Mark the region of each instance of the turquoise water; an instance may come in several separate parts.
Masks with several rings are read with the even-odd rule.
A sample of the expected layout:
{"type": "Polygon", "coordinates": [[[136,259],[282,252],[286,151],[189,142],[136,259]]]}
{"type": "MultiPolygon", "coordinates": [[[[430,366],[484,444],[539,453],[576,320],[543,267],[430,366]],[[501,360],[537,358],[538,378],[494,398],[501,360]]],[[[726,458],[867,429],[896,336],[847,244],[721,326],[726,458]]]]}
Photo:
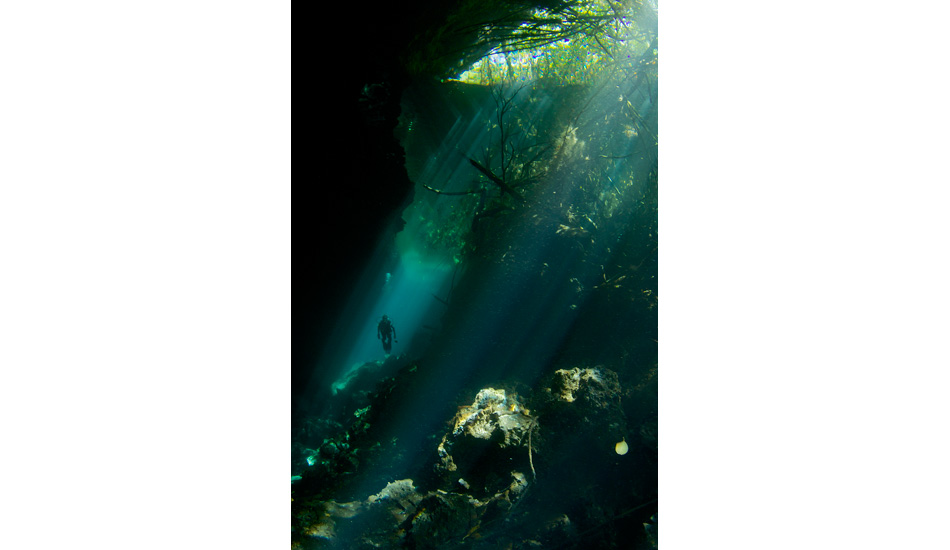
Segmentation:
{"type": "Polygon", "coordinates": [[[295,419],[292,452],[294,541],[311,547],[526,548],[533,547],[654,548],[656,531],[658,215],[657,32],[641,19],[612,21],[610,31],[597,37],[578,34],[533,52],[494,53],[454,79],[410,79],[396,92],[384,86],[365,87],[363,100],[376,124],[389,104],[393,137],[404,153],[402,164],[413,192],[378,235],[327,335],[295,419]],[[397,334],[390,353],[386,353],[376,331],[383,314],[390,317],[397,334]]]}

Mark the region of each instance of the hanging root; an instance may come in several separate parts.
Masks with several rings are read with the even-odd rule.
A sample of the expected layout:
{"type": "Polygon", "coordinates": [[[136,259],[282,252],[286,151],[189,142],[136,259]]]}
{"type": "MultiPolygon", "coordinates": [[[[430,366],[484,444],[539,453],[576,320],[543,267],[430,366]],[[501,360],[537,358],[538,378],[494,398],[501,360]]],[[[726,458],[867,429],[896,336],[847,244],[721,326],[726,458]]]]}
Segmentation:
{"type": "Polygon", "coordinates": [[[533,476],[533,478],[536,482],[536,473],[535,469],[533,465],[532,450],[531,436],[536,424],[529,430],[528,445],[529,463],[533,476]]]}

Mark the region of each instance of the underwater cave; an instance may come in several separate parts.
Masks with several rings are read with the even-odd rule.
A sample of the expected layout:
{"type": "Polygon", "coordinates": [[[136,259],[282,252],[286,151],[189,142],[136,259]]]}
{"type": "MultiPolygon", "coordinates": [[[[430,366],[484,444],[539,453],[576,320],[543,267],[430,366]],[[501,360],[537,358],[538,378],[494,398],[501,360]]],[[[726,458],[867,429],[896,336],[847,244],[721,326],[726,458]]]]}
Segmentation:
{"type": "Polygon", "coordinates": [[[482,2],[463,0],[385,7],[352,38],[345,68],[321,87],[320,132],[328,135],[295,175],[293,229],[292,548],[655,548],[657,527],[657,9],[649,0],[482,2]]]}

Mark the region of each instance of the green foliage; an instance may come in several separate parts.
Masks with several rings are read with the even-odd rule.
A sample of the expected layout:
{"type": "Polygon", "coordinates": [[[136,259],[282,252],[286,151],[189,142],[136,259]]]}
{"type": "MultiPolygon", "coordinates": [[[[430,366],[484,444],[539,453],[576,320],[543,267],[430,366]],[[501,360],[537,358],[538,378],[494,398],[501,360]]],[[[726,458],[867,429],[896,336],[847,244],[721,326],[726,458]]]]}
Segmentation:
{"type": "MultiPolygon", "coordinates": [[[[456,77],[481,59],[501,55],[511,60],[511,64],[505,63],[504,69],[517,72],[519,65],[524,66],[526,60],[513,54],[531,52],[553,55],[557,60],[552,63],[557,66],[566,62],[580,69],[585,61],[593,64],[598,62],[597,56],[587,58],[587,52],[597,52],[607,58],[616,58],[617,48],[633,38],[645,44],[649,42],[648,34],[657,32],[654,11],[641,0],[462,0],[442,14],[429,14],[443,23],[414,38],[404,61],[409,74],[436,75],[445,78],[456,77]]],[[[580,72],[560,65],[554,73],[573,80],[580,72]]],[[[534,78],[544,77],[544,65],[551,69],[552,62],[544,60],[538,68],[541,72],[530,76],[534,78]]]]}
{"type": "Polygon", "coordinates": [[[646,12],[640,2],[634,2],[626,6],[606,0],[592,0],[575,4],[554,14],[539,9],[534,17],[513,29],[509,37],[495,47],[458,78],[464,82],[486,85],[547,79],[559,84],[593,84],[598,77],[623,65],[625,60],[640,58],[657,31],[648,25],[656,20],[639,16],[646,12]]]}
{"type": "Polygon", "coordinates": [[[563,242],[565,249],[582,251],[586,262],[601,267],[600,280],[583,282],[582,287],[606,293],[627,292],[626,300],[655,304],[655,278],[644,268],[646,256],[655,255],[656,222],[657,76],[655,15],[636,1],[625,6],[605,0],[591,0],[557,12],[559,17],[573,17],[577,25],[555,29],[553,12],[541,10],[507,41],[499,42],[461,78],[486,90],[495,108],[479,111],[486,140],[479,143],[481,150],[469,153],[481,168],[466,191],[431,197],[442,206],[436,215],[422,215],[427,249],[460,258],[472,253],[485,260],[500,262],[519,256],[510,243],[531,242],[532,238],[517,238],[526,231],[563,242]],[[626,240],[628,234],[644,236],[637,242],[626,240]],[[557,34],[567,28],[577,31],[567,36],[557,34]]]}
{"type": "MultiPolygon", "coordinates": [[[[551,28],[558,23],[569,25],[577,5],[583,5],[584,1],[570,0],[461,0],[451,12],[445,14],[443,24],[414,39],[405,65],[411,74],[436,74],[442,76],[453,76],[458,74],[460,68],[467,67],[508,41],[557,40],[558,33],[551,28]]],[[[561,30],[561,37],[569,36],[561,30]]]]}

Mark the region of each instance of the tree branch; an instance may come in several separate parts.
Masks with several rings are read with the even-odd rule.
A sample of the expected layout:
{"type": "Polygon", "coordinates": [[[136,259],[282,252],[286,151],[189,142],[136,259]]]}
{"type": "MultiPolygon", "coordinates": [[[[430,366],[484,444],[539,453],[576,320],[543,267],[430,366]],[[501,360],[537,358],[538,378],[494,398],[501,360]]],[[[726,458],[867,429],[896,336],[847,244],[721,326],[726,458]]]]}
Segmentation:
{"type": "Polygon", "coordinates": [[[421,184],[424,188],[438,194],[449,195],[460,195],[477,194],[481,192],[481,190],[474,190],[458,192],[447,192],[435,189],[425,184],[421,184]]]}
{"type": "Polygon", "coordinates": [[[469,162],[477,169],[487,177],[494,183],[500,187],[502,191],[508,193],[526,203],[526,199],[502,180],[489,170],[473,159],[469,158],[469,162]]]}

